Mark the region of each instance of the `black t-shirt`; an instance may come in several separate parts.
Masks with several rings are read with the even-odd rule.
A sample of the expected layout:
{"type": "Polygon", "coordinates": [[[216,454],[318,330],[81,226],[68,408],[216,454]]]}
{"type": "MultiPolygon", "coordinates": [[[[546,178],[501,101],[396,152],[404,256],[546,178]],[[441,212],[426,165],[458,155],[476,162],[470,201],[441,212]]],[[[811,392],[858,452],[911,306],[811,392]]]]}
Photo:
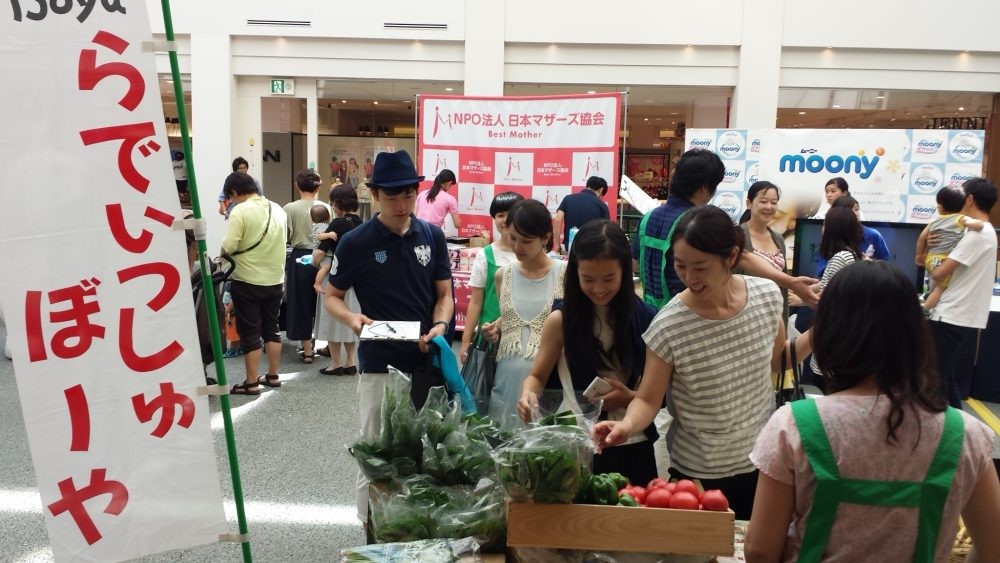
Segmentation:
{"type": "MultiPolygon", "coordinates": [[[[436,281],[451,279],[450,259],[444,234],[440,228],[419,220],[411,215],[411,228],[402,236],[391,231],[383,225],[377,216],[348,232],[336,246],[336,269],[331,269],[330,284],[343,291],[353,287],[363,313],[374,321],[420,321],[422,335],[431,328],[433,310],[437,301],[436,281]]],[[[416,368],[425,364],[416,342],[365,341],[360,342],[358,354],[362,373],[385,373],[388,363],[405,372],[411,372],[416,368]]]]}
{"type": "Polygon", "coordinates": [[[326,233],[334,232],[338,235],[336,240],[330,239],[326,239],[319,242],[317,249],[327,253],[331,253],[336,251],[337,243],[345,234],[361,224],[363,221],[357,214],[346,214],[345,216],[334,218],[329,224],[326,233]]]}
{"type": "Polygon", "coordinates": [[[583,191],[565,197],[560,204],[557,211],[563,211],[565,216],[563,230],[564,243],[568,242],[570,229],[574,227],[578,228],[587,222],[594,219],[610,219],[610,213],[608,207],[596,192],[590,189],[584,189],[583,191]]]}

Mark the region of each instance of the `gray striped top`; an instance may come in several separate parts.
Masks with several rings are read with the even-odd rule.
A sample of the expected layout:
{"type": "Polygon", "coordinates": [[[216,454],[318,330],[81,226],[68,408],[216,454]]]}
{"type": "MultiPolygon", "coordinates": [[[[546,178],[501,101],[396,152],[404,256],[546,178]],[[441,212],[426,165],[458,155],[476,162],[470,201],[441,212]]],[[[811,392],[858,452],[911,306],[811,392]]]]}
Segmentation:
{"type": "Polygon", "coordinates": [[[745,280],[748,296],[747,305],[737,314],[728,320],[708,320],[694,313],[680,299],[674,298],[658,313],[642,337],[650,349],[674,368],[667,396],[668,410],[674,418],[667,435],[671,465],[689,476],[703,478],[721,478],[754,471],[749,456],[757,437],[774,410],[774,399],[770,373],[770,360],[781,317],[783,302],[779,288],[770,280],[746,276],[736,277],[745,280]]]}

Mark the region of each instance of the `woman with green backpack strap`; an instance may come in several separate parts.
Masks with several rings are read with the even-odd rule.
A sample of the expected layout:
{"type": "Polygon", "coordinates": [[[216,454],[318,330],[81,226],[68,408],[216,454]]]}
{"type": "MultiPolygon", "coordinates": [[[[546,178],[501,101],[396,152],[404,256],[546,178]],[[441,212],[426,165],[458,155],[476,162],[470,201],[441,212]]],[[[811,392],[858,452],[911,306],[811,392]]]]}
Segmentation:
{"type": "Polygon", "coordinates": [[[501,235],[494,242],[487,246],[475,258],[469,283],[471,290],[470,302],[466,314],[466,321],[461,343],[461,362],[465,362],[470,347],[481,325],[494,321],[500,317],[500,307],[494,281],[496,271],[504,265],[516,262],[516,257],[506,235],[507,230],[506,221],[508,211],[518,202],[525,198],[516,192],[503,192],[495,196],[491,202],[490,213],[496,229],[501,235]]]}
{"type": "Polygon", "coordinates": [[[828,285],[817,309],[812,335],[813,351],[828,382],[830,396],[793,402],[779,409],[761,432],[750,458],[760,470],[752,517],[746,538],[746,561],[948,561],[961,515],[972,538],[975,552],[994,562],[1000,552],[1000,484],[992,460],[994,433],[978,419],[950,407],[940,395],[929,331],[911,281],[888,263],[864,260],[844,268],[828,285]]]}

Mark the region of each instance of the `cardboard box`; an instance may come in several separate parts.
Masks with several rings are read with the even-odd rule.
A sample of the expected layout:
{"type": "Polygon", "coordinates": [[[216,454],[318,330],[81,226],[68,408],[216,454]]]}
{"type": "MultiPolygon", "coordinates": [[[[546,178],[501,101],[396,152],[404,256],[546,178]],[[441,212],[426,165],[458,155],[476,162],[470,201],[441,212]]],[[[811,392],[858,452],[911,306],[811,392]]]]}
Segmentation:
{"type": "Polygon", "coordinates": [[[507,544],[512,547],[529,547],[702,555],[732,556],[734,552],[735,516],[732,511],[722,512],[573,504],[532,504],[510,503],[508,509],[507,544]]]}

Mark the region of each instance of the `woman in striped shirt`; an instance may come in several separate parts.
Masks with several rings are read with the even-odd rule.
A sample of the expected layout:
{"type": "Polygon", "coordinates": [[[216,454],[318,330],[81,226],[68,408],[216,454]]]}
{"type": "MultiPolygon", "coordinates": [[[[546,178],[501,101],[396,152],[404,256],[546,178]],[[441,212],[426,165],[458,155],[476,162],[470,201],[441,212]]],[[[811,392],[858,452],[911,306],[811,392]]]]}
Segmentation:
{"type": "MultiPolygon", "coordinates": [[[[676,271],[687,289],[660,310],[643,336],[647,346],[645,369],[636,397],[630,402],[623,420],[599,422],[593,431],[599,449],[625,442],[631,435],[642,430],[654,419],[665,393],[673,420],[667,434],[671,477],[701,479],[704,487],[722,489],[738,519],[750,518],[758,472],[748,457],[757,436],[774,410],[774,397],[770,374],[777,366],[784,341],[782,318],[783,299],[777,286],[769,280],[732,274],[744,247],[743,231],[734,225],[727,214],[713,205],[690,210],[678,223],[672,241],[676,271]]],[[[809,338],[799,338],[800,349],[805,353],[809,338]]]]}

